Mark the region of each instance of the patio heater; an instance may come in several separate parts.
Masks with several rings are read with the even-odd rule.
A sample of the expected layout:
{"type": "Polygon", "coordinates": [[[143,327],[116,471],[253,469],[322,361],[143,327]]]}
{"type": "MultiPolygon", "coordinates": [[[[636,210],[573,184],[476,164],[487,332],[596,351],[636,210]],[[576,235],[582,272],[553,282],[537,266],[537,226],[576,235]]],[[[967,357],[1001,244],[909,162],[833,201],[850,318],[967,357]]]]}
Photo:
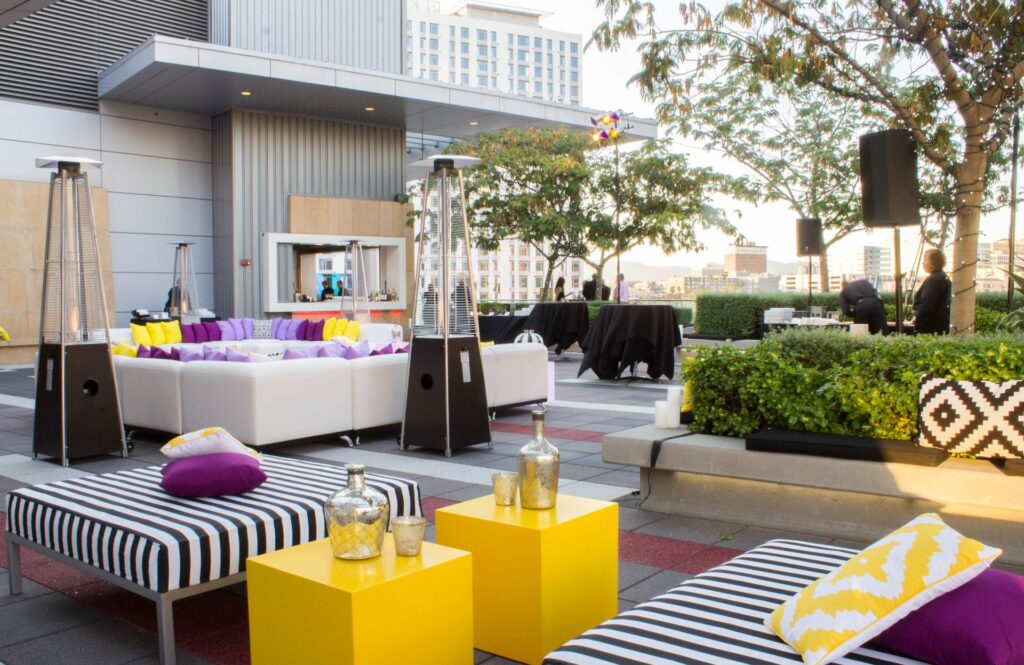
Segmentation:
{"type": "Polygon", "coordinates": [[[453,450],[481,443],[491,444],[491,438],[477,324],[470,242],[461,170],[479,163],[474,157],[438,155],[412,165],[429,169],[423,183],[422,222],[417,241],[415,285],[406,407],[400,442],[401,449],[414,446],[443,450],[450,457],[453,450]]]}
{"type": "Polygon", "coordinates": [[[72,459],[117,452],[126,457],[127,453],[109,343],[109,325],[88,179],[82,166],[101,167],[101,161],[78,157],[47,157],[35,160],[37,168],[56,168],[51,175],[44,266],[39,349],[37,371],[33,447],[34,456],[41,454],[60,460],[67,467],[72,459]]]}
{"type": "MultiPolygon", "coordinates": [[[[341,296],[340,313],[344,314],[347,310],[345,302],[350,299],[351,305],[351,318],[360,322],[369,321],[369,302],[368,283],[363,254],[362,245],[357,241],[351,241],[345,258],[351,257],[352,269],[351,285],[345,295],[341,296]],[[360,301],[363,305],[360,311],[360,301]],[[360,288],[362,293],[360,297],[360,288]]],[[[343,258],[343,266],[348,261],[343,258]]]]}
{"type": "Polygon", "coordinates": [[[169,307],[169,314],[173,317],[180,317],[183,322],[198,322],[199,318],[195,313],[199,311],[199,302],[197,294],[197,282],[191,250],[191,242],[172,243],[175,247],[174,272],[169,307]]]}

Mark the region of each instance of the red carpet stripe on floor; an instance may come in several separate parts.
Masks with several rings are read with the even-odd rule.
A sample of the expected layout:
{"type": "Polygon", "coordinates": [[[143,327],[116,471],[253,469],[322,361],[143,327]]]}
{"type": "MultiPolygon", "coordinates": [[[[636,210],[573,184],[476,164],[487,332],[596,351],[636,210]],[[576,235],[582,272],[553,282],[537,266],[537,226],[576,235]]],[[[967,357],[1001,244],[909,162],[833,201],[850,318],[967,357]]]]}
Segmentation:
{"type": "MultiPolygon", "coordinates": [[[[174,604],[176,645],[218,665],[250,665],[246,598],[225,590],[215,590],[178,601],[174,604]]],[[[95,609],[99,610],[155,635],[155,608],[152,602],[29,549],[22,547],[22,571],[24,577],[95,609]]],[[[739,550],[620,530],[619,542],[620,560],[667,569],[692,575],[702,572],[739,554],[739,550]]],[[[436,510],[458,502],[440,497],[422,498],[424,514],[429,522],[434,523],[436,510]]],[[[0,567],[7,568],[8,560],[5,542],[0,539],[0,567]]],[[[0,513],[0,532],[5,529],[6,515],[0,513]]]]}
{"type": "MultiPolygon", "coordinates": [[[[545,435],[550,438],[601,443],[604,437],[604,433],[574,429],[545,427],[545,435]]],[[[532,434],[532,426],[512,423],[504,423],[492,422],[491,427],[492,431],[522,434],[528,437],[532,434]]]]}

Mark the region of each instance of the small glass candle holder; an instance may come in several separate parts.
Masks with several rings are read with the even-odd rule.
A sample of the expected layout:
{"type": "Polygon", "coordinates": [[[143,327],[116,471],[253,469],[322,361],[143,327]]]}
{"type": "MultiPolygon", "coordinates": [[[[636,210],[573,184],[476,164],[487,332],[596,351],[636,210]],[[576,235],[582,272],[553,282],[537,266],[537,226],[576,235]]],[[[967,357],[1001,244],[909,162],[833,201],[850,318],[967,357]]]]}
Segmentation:
{"type": "Polygon", "coordinates": [[[512,472],[499,472],[492,475],[492,480],[496,505],[509,506],[515,505],[519,483],[519,474],[512,472]]]}
{"type": "Polygon", "coordinates": [[[425,533],[426,521],[424,517],[416,516],[398,516],[391,521],[396,554],[402,556],[416,556],[420,554],[425,533]]]}

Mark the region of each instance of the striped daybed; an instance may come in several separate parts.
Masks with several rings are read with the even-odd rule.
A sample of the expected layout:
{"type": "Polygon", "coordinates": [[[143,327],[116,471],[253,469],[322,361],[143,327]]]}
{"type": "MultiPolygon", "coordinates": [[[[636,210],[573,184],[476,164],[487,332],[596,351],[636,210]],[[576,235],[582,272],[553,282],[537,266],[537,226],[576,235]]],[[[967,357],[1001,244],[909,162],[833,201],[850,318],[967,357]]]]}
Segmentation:
{"type": "MultiPolygon", "coordinates": [[[[803,663],[799,655],[762,624],[763,620],[780,604],[808,584],[848,560],[856,550],[789,540],[773,540],[684,582],[680,586],[622,613],[590,630],[548,655],[543,662],[547,665],[601,665],[736,664],[753,665],[803,663]]],[[[919,661],[862,646],[835,663],[849,665],[922,665],[919,661]]]]}
{"type": "MultiPolygon", "coordinates": [[[[260,487],[244,495],[197,499],[179,499],[160,489],[161,467],[155,466],[32,486],[11,491],[7,501],[7,543],[11,595],[21,594],[20,546],[24,545],[129,590],[156,601],[161,664],[172,665],[175,659],[172,604],[176,600],[245,580],[245,558],[318,539],[327,535],[322,506],[328,495],[346,485],[346,472],[339,467],[279,456],[263,455],[261,465],[268,478],[260,487]]],[[[422,515],[418,485],[411,480],[366,473],[366,483],[389,497],[391,517],[402,515],[422,515]]]]}

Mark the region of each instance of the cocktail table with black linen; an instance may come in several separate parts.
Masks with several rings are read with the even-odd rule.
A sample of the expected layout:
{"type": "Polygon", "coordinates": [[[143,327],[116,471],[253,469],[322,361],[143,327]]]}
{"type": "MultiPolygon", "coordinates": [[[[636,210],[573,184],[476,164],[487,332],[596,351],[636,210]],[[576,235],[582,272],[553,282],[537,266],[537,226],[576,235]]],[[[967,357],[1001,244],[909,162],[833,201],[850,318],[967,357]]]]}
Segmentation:
{"type": "MultiPolygon", "coordinates": [[[[21,593],[20,546],[24,545],[157,602],[161,663],[174,663],[173,614],[170,606],[175,600],[244,580],[245,558],[326,537],[323,504],[326,497],[346,484],[346,472],[339,467],[280,456],[262,455],[261,466],[268,478],[259,488],[242,495],[195,499],[176,498],[160,488],[161,467],[153,466],[14,489],[7,498],[7,544],[12,595],[21,593]]],[[[418,484],[410,480],[367,473],[365,483],[388,496],[391,516],[422,514],[418,484]]]]}
{"type": "Polygon", "coordinates": [[[654,380],[662,376],[670,379],[674,376],[675,348],[682,344],[682,339],[674,310],[668,305],[606,305],[600,309],[598,315],[581,345],[585,353],[578,376],[591,368],[600,379],[611,380],[618,379],[623,371],[641,362],[647,364],[647,375],[654,380]]]}
{"type": "Polygon", "coordinates": [[[553,303],[539,303],[534,306],[523,328],[540,334],[546,346],[555,346],[555,352],[559,354],[577,342],[582,342],[589,330],[589,314],[586,302],[557,302],[553,303]]]}
{"type": "Polygon", "coordinates": [[[519,334],[523,332],[527,317],[514,315],[493,315],[489,316],[478,316],[478,324],[480,339],[485,342],[493,342],[497,344],[512,343],[519,334]]]}

